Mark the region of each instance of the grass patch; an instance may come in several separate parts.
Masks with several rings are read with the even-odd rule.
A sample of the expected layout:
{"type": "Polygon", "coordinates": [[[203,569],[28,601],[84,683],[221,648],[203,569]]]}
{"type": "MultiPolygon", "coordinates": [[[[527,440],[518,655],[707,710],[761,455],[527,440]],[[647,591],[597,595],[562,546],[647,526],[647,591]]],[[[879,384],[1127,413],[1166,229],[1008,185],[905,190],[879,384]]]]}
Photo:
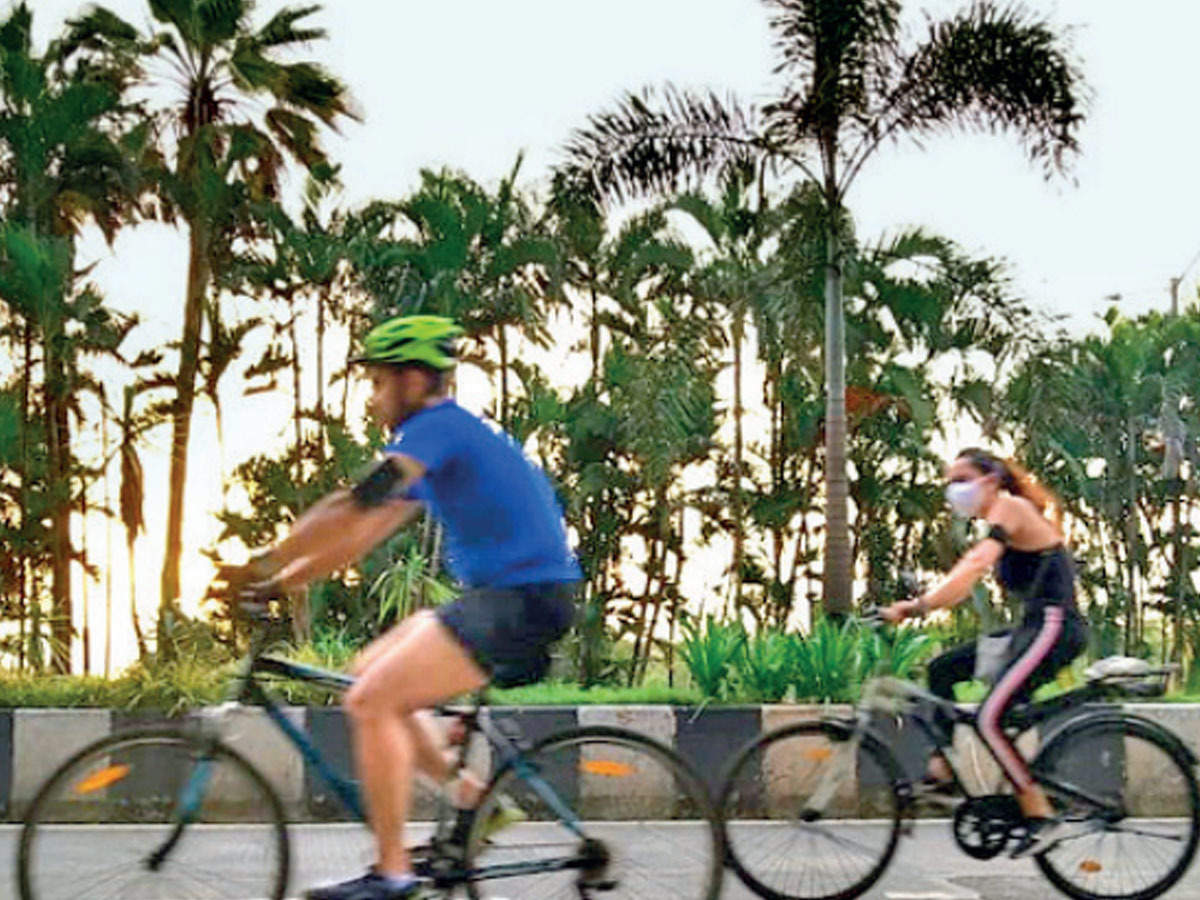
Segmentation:
{"type": "Polygon", "coordinates": [[[496,689],[488,693],[490,700],[496,706],[587,705],[697,705],[704,701],[700,691],[691,687],[673,687],[660,683],[652,683],[636,687],[598,686],[587,688],[568,682],[544,682],[536,684],[509,689],[496,689]]]}

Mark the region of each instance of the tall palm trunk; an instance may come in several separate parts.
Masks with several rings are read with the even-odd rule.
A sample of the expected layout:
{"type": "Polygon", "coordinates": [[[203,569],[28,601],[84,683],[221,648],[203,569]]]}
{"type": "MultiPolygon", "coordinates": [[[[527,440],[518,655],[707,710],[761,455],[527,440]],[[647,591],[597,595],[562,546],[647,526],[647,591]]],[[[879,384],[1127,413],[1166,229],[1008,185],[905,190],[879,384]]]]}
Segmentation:
{"type": "Polygon", "coordinates": [[[743,491],[744,450],[743,441],[742,364],[742,348],[744,333],[743,313],[740,309],[735,311],[732,327],[734,380],[733,391],[734,439],[734,486],[732,502],[734,546],[733,550],[734,602],[739,608],[742,602],[745,534],[743,491]]]}
{"type": "Polygon", "coordinates": [[[298,483],[303,479],[303,435],[300,356],[296,326],[298,315],[296,310],[294,292],[289,292],[287,298],[290,314],[288,329],[292,352],[293,396],[293,421],[296,450],[296,466],[295,477],[298,483]]]}
{"type": "Polygon", "coordinates": [[[102,421],[102,457],[105,461],[103,492],[105,528],[105,603],[104,607],[105,631],[103,650],[103,673],[105,678],[111,677],[112,625],[112,573],[113,569],[112,548],[112,517],[109,513],[111,502],[109,443],[107,404],[103,402],[101,407],[102,421]]]}
{"type": "Polygon", "coordinates": [[[1139,560],[1138,544],[1137,499],[1135,425],[1131,417],[1127,422],[1127,453],[1129,470],[1127,508],[1125,518],[1128,572],[1128,597],[1125,653],[1132,654],[1140,636],[1140,627],[1141,621],[1137,593],[1137,572],[1139,560]]]}
{"type": "MultiPolygon", "coordinates": [[[[23,345],[24,355],[21,387],[22,399],[20,448],[21,462],[21,527],[23,533],[27,528],[30,505],[29,501],[30,463],[28,438],[31,426],[30,406],[33,360],[33,324],[26,318],[23,331],[23,345]]],[[[19,671],[23,671],[26,663],[26,631],[27,617],[33,592],[30,585],[31,572],[28,551],[23,551],[18,562],[19,584],[19,636],[18,663],[19,671]]]]}
{"type": "Polygon", "coordinates": [[[825,429],[826,531],[823,580],[825,611],[832,614],[847,614],[852,607],[852,565],[848,513],[848,481],[846,471],[847,430],[845,400],[845,335],[842,272],[837,228],[840,208],[836,184],[834,154],[831,148],[827,151],[825,196],[827,205],[826,240],[825,335],[826,413],[825,429]]]}
{"type": "Polygon", "coordinates": [[[88,584],[90,579],[86,567],[86,563],[88,559],[87,536],[88,507],[87,502],[87,483],[81,479],[80,508],[81,529],[80,538],[80,547],[81,557],[85,564],[81,584],[81,593],[80,597],[82,656],[82,671],[85,676],[91,674],[91,634],[89,608],[89,595],[88,584]]]}
{"type": "Polygon", "coordinates": [[[51,526],[52,571],[51,592],[51,659],[53,672],[69,673],[71,666],[71,648],[73,629],[73,615],[70,580],[70,557],[71,551],[70,528],[71,507],[70,488],[70,451],[66,375],[61,353],[61,342],[65,339],[60,321],[54,316],[45,326],[45,376],[44,395],[47,435],[47,453],[49,488],[52,499],[51,526]]]}
{"type": "Polygon", "coordinates": [[[593,282],[589,285],[591,303],[590,332],[589,340],[592,366],[592,379],[599,393],[600,375],[600,343],[601,337],[598,310],[599,300],[591,271],[588,279],[593,282]]]}
{"type": "Polygon", "coordinates": [[[180,592],[180,562],[182,550],[182,531],[191,421],[194,404],[200,345],[203,304],[208,288],[210,273],[208,257],[211,239],[207,226],[201,222],[192,222],[189,234],[189,266],[179,369],[176,381],[176,399],[173,411],[173,428],[170,469],[166,547],[161,579],[160,611],[158,624],[159,652],[169,651],[165,646],[165,613],[176,611],[180,592]]]}
{"type": "Polygon", "coordinates": [[[505,326],[502,324],[498,326],[498,335],[497,340],[500,357],[501,396],[500,401],[500,421],[503,428],[507,430],[509,426],[509,398],[508,375],[508,346],[505,326]]]}
{"type": "Polygon", "coordinates": [[[144,633],[141,626],[137,605],[137,588],[135,551],[136,533],[127,530],[126,539],[127,554],[129,569],[130,593],[130,608],[131,620],[137,647],[139,660],[144,660],[148,654],[148,649],[144,633]]]}
{"type": "MultiPolygon", "coordinates": [[[[317,303],[316,334],[316,414],[318,426],[318,437],[316,447],[318,465],[323,467],[325,456],[326,423],[325,419],[324,380],[324,339],[326,327],[326,302],[325,289],[319,289],[316,296],[317,303]]],[[[332,284],[327,288],[332,291],[332,284]]]]}

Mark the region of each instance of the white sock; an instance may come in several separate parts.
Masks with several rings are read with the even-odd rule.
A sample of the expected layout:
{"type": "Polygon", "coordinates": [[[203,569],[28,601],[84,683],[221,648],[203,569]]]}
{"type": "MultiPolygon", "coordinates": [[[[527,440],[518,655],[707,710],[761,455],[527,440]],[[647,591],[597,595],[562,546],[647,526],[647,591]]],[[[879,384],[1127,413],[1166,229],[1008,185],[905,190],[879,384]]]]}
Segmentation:
{"type": "Polygon", "coordinates": [[[378,877],[383,880],[388,887],[395,890],[405,890],[417,886],[419,882],[417,878],[411,873],[399,874],[395,874],[383,872],[377,872],[378,877]]]}

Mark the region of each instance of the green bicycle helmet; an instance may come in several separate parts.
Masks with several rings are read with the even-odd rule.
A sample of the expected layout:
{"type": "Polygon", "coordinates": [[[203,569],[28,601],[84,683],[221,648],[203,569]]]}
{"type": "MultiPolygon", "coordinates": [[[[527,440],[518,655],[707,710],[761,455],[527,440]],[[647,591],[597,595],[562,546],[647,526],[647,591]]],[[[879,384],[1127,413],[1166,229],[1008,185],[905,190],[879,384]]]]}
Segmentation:
{"type": "Polygon", "coordinates": [[[353,360],[359,363],[383,365],[422,364],[438,370],[444,370],[454,367],[456,360],[454,338],[464,333],[464,329],[450,318],[434,315],[409,315],[386,320],[370,330],[364,338],[362,355],[353,360]]]}

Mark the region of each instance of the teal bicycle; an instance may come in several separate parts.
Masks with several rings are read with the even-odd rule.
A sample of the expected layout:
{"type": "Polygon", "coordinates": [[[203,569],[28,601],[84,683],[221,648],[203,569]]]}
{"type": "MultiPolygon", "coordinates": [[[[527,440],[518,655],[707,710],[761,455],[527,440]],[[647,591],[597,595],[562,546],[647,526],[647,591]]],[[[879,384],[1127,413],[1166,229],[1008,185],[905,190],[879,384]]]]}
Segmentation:
{"type": "MultiPolygon", "coordinates": [[[[306,882],[350,876],[370,862],[370,837],[359,824],[305,821],[305,808],[287,808],[268,778],[225,740],[244,706],[260,708],[338,800],[352,821],[365,818],[357,784],[333,769],[304,731],[269,697],[268,680],[283,677],[344,691],[354,679],[265,654],[267,628],[256,627],[249,653],[233,686],[232,701],[184,726],[122,731],[78,751],[45,782],[26,812],[19,846],[18,879],[21,900],[261,900],[287,897],[294,863],[300,862],[306,882]]],[[[511,724],[486,707],[480,694],[473,706],[440,711],[459,720],[465,735],[456,753],[459,767],[482,756],[490,760],[491,777],[464,848],[448,841],[455,813],[436,790],[427,788],[416,804],[414,831],[427,837],[414,858],[434,894],[478,898],[667,898],[715,900],[720,888],[724,855],[721,830],[705,787],[687,764],[662,744],[624,728],[598,726],[567,729],[528,746],[511,724]],[[519,806],[521,821],[485,838],[487,824],[500,803],[519,806]]],[[[255,611],[260,626],[270,617],[255,611]]]]}

